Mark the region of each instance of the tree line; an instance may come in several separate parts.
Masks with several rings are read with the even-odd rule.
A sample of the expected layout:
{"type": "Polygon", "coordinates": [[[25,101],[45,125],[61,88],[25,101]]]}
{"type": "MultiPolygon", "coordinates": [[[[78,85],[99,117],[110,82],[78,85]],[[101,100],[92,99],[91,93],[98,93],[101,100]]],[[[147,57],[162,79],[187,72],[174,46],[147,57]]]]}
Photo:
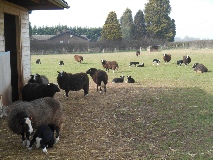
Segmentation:
{"type": "Polygon", "coordinates": [[[170,18],[169,15],[171,11],[170,0],[149,0],[145,5],[144,13],[142,10],[138,10],[133,20],[132,10],[127,7],[120,19],[117,18],[116,12],[112,11],[108,14],[106,21],[102,28],[75,27],[69,27],[66,25],[59,25],[50,27],[46,26],[41,27],[33,26],[29,26],[30,31],[30,35],[55,35],[68,30],[77,35],[86,35],[88,39],[92,42],[101,41],[107,41],[105,42],[114,41],[118,42],[123,41],[130,42],[151,39],[155,39],[158,41],[160,40],[168,42],[173,42],[176,34],[176,29],[175,20],[170,18]]]}

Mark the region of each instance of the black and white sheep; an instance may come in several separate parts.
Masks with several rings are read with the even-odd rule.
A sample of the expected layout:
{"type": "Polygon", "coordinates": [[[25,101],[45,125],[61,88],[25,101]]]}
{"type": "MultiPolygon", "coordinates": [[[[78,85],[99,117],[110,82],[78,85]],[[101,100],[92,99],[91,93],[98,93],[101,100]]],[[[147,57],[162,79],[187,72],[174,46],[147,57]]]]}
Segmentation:
{"type": "Polygon", "coordinates": [[[144,63],[140,63],[142,64],[138,64],[137,67],[144,67],[144,63]]]}
{"type": "Polygon", "coordinates": [[[34,143],[36,142],[36,148],[39,148],[41,146],[43,152],[46,153],[47,153],[47,149],[45,148],[49,147],[47,148],[52,148],[55,142],[54,137],[54,129],[53,131],[49,125],[43,125],[42,123],[42,125],[38,127],[34,135],[32,140],[30,142],[29,148],[27,149],[31,150],[34,143]]]}
{"type": "Polygon", "coordinates": [[[68,99],[68,95],[69,91],[78,91],[82,89],[84,90],[84,95],[88,95],[89,89],[89,78],[87,74],[85,73],[77,73],[75,74],[67,73],[63,71],[59,72],[60,71],[56,71],[58,72],[57,82],[60,88],[60,89],[65,90],[66,96],[68,99]]]}
{"type": "Polygon", "coordinates": [[[137,64],[139,64],[139,62],[130,62],[129,65],[130,68],[132,64],[133,65],[136,67],[137,64]]]}
{"type": "Polygon", "coordinates": [[[171,59],[171,54],[165,54],[164,52],[163,57],[163,59],[165,63],[168,63],[171,59]]]}
{"type": "Polygon", "coordinates": [[[124,81],[124,77],[126,76],[121,75],[123,76],[121,76],[118,78],[114,78],[112,81],[112,83],[123,83],[124,81]]]}
{"type": "Polygon", "coordinates": [[[39,59],[37,59],[36,62],[36,64],[41,64],[41,60],[39,59]]]}
{"type": "Polygon", "coordinates": [[[62,123],[64,123],[65,118],[64,117],[61,103],[57,100],[53,98],[49,97],[45,97],[45,98],[36,99],[36,100],[28,102],[22,102],[24,101],[16,102],[12,103],[9,107],[12,108],[8,116],[8,126],[10,130],[14,133],[19,135],[20,134],[22,135],[22,139],[23,145],[25,145],[29,146],[30,143],[29,138],[30,135],[33,131],[33,129],[36,129],[43,124],[44,125],[49,125],[53,126],[56,132],[56,143],[59,139],[59,134],[61,129],[62,123]],[[25,140],[25,136],[26,134],[26,138],[25,140]]]}
{"type": "Polygon", "coordinates": [[[192,68],[194,68],[194,70],[197,74],[198,73],[208,72],[208,70],[204,65],[199,63],[195,63],[192,68]]]}
{"type": "Polygon", "coordinates": [[[60,92],[60,90],[58,86],[58,85],[51,83],[45,84],[29,83],[27,84],[23,87],[21,91],[22,93],[22,100],[25,101],[30,101],[40,98],[48,97],[52,97],[54,96],[56,92],[60,92]]]}
{"type": "Polygon", "coordinates": [[[117,71],[119,67],[117,62],[115,61],[107,61],[102,59],[101,61],[102,65],[106,70],[107,71],[109,72],[109,69],[112,69],[113,70],[113,74],[116,69],[117,71]]]}
{"type": "Polygon", "coordinates": [[[28,83],[33,83],[44,84],[48,84],[49,82],[48,78],[46,76],[37,74],[33,74],[35,75],[30,75],[31,77],[28,81],[28,83]]]}
{"type": "Polygon", "coordinates": [[[104,87],[104,91],[106,94],[106,86],[108,82],[108,76],[106,72],[101,70],[97,70],[96,68],[91,68],[85,72],[87,73],[85,74],[90,74],[90,75],[95,83],[97,84],[97,92],[98,90],[99,85],[100,87],[100,92],[102,92],[101,84],[103,81],[104,87]]]}
{"type": "Polygon", "coordinates": [[[64,63],[61,59],[61,61],[59,61],[59,65],[64,65],[64,63]]]}
{"type": "Polygon", "coordinates": [[[176,64],[181,66],[183,62],[183,60],[179,60],[176,62],[178,63],[176,64]]]}
{"type": "Polygon", "coordinates": [[[83,61],[83,57],[79,55],[74,55],[74,58],[76,61],[81,63],[83,61]]]}
{"type": "Polygon", "coordinates": [[[159,65],[160,61],[159,59],[153,59],[153,66],[155,64],[159,65]]]}
{"type": "Polygon", "coordinates": [[[138,57],[140,55],[140,51],[138,51],[140,50],[136,51],[136,56],[138,57]]]}
{"type": "Polygon", "coordinates": [[[125,82],[130,83],[135,83],[134,77],[133,79],[131,76],[127,76],[127,81],[125,82]]]}
{"type": "Polygon", "coordinates": [[[187,55],[188,56],[183,56],[183,62],[185,65],[185,66],[189,64],[191,62],[191,58],[187,55]]]}

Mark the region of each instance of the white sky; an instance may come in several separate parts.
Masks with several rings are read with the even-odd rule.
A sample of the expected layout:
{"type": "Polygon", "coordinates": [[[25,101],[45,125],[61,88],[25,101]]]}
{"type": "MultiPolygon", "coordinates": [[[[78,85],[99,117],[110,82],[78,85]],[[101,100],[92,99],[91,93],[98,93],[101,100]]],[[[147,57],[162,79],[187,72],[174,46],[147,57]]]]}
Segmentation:
{"type": "MultiPolygon", "coordinates": [[[[33,11],[30,15],[30,21],[32,25],[41,26],[47,26],[66,25],[69,27],[103,27],[103,26],[108,15],[111,11],[115,11],[119,20],[127,8],[131,9],[133,18],[136,14],[138,10],[144,11],[145,4],[149,0],[110,0],[106,1],[96,0],[66,0],[70,7],[69,9],[48,11],[49,10],[41,11],[33,11]]],[[[176,37],[180,37],[182,38],[186,36],[203,39],[213,39],[213,0],[170,0],[170,4],[172,8],[171,12],[170,17],[175,20],[176,28],[176,37]]]]}

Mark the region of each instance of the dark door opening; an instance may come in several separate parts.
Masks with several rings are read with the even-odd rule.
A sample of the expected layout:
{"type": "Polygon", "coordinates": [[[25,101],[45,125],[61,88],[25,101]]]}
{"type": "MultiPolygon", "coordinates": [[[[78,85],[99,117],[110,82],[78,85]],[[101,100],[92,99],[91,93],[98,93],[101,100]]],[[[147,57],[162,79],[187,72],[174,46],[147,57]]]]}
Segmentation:
{"type": "Polygon", "coordinates": [[[11,72],[11,76],[12,94],[12,100],[13,102],[17,100],[19,100],[18,85],[18,78],[17,61],[17,52],[16,39],[17,41],[16,32],[16,16],[8,14],[4,14],[4,27],[5,45],[5,51],[10,51],[10,60],[11,72]]]}

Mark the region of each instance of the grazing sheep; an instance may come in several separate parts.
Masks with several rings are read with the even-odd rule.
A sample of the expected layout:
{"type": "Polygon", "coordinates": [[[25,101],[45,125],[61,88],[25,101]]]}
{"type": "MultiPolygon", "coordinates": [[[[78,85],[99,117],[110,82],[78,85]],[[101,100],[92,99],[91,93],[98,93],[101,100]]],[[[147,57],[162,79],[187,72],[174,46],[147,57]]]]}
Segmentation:
{"type": "Polygon", "coordinates": [[[12,103],[10,107],[12,108],[8,116],[8,126],[10,130],[14,133],[19,135],[20,133],[22,136],[22,140],[24,146],[26,144],[28,147],[30,143],[29,138],[30,135],[33,131],[33,129],[36,129],[43,124],[44,125],[49,125],[53,126],[56,131],[56,143],[59,139],[59,134],[61,127],[61,126],[64,121],[64,117],[61,103],[57,100],[53,98],[49,97],[45,97],[45,98],[36,99],[36,100],[28,102],[23,102],[23,101],[12,103]],[[26,138],[27,140],[25,142],[25,135],[26,133],[26,138]]]}
{"type": "Polygon", "coordinates": [[[134,78],[130,77],[132,76],[127,76],[127,83],[135,83],[135,82],[134,78]]]}
{"type": "Polygon", "coordinates": [[[159,59],[153,59],[153,66],[155,64],[159,65],[160,61],[159,59]]]}
{"type": "Polygon", "coordinates": [[[171,55],[169,54],[165,54],[164,52],[163,57],[163,59],[165,63],[165,64],[169,62],[171,59],[171,55]]]}
{"type": "Polygon", "coordinates": [[[34,75],[30,75],[31,77],[28,81],[28,83],[33,83],[44,84],[48,84],[49,82],[49,81],[47,77],[43,75],[36,74],[34,75]]]}
{"type": "Polygon", "coordinates": [[[197,64],[192,65],[194,66],[194,70],[197,74],[198,73],[208,72],[208,69],[202,64],[199,63],[197,64]]]}
{"type": "Polygon", "coordinates": [[[104,91],[106,94],[106,86],[108,82],[108,76],[106,72],[101,70],[97,70],[96,68],[91,68],[85,72],[87,73],[85,74],[90,74],[90,75],[95,83],[97,84],[97,92],[98,90],[99,85],[100,87],[100,92],[102,92],[101,83],[102,81],[104,84],[104,91]]]}
{"type": "Polygon", "coordinates": [[[74,58],[76,61],[81,63],[83,61],[83,57],[79,55],[74,55],[74,58]]]}
{"type": "Polygon", "coordinates": [[[144,67],[144,63],[140,63],[142,64],[137,65],[137,67],[144,67]]]}
{"type": "Polygon", "coordinates": [[[52,148],[55,142],[54,137],[54,129],[53,131],[49,125],[43,125],[42,123],[42,125],[38,127],[34,135],[32,140],[30,142],[29,148],[27,149],[31,150],[34,143],[36,142],[36,148],[39,148],[41,146],[43,152],[46,153],[47,153],[47,149],[45,148],[49,147],[47,148],[52,148]]]}
{"type": "Polygon", "coordinates": [[[119,77],[121,78],[114,78],[112,81],[112,83],[123,83],[124,81],[124,77],[126,77],[122,75],[122,76],[119,77]]]}
{"type": "Polygon", "coordinates": [[[57,81],[59,86],[62,90],[65,90],[66,96],[68,99],[68,94],[70,90],[73,91],[78,91],[82,89],[84,90],[84,95],[88,95],[89,89],[89,78],[87,74],[85,73],[77,73],[75,74],[67,73],[63,71],[61,72],[57,71],[58,73],[57,81]]]}
{"type": "Polygon", "coordinates": [[[185,65],[185,66],[189,64],[191,62],[191,58],[187,55],[188,56],[183,56],[183,62],[185,65]]]}
{"type": "Polygon", "coordinates": [[[136,56],[138,57],[140,55],[140,51],[136,51],[136,56]]]}
{"type": "Polygon", "coordinates": [[[139,62],[130,62],[129,65],[130,68],[132,66],[130,65],[135,65],[135,68],[138,63],[139,65],[139,62]]]}
{"type": "Polygon", "coordinates": [[[119,67],[117,62],[115,61],[107,61],[102,59],[101,61],[102,65],[106,70],[107,71],[109,72],[109,69],[112,69],[113,70],[113,74],[116,68],[118,70],[119,67]]]}
{"type": "Polygon", "coordinates": [[[64,65],[64,63],[61,59],[61,61],[59,61],[59,65],[64,65]]]}
{"type": "Polygon", "coordinates": [[[176,64],[181,66],[183,62],[183,60],[179,60],[176,62],[178,63],[176,64]]]}
{"type": "Polygon", "coordinates": [[[36,64],[41,64],[41,60],[39,59],[37,59],[36,62],[36,64]]]}
{"type": "Polygon", "coordinates": [[[52,97],[54,96],[56,92],[60,92],[60,90],[57,85],[52,83],[46,84],[29,83],[27,84],[23,87],[21,91],[22,91],[22,100],[25,101],[30,101],[40,98],[48,97],[52,97]]]}

